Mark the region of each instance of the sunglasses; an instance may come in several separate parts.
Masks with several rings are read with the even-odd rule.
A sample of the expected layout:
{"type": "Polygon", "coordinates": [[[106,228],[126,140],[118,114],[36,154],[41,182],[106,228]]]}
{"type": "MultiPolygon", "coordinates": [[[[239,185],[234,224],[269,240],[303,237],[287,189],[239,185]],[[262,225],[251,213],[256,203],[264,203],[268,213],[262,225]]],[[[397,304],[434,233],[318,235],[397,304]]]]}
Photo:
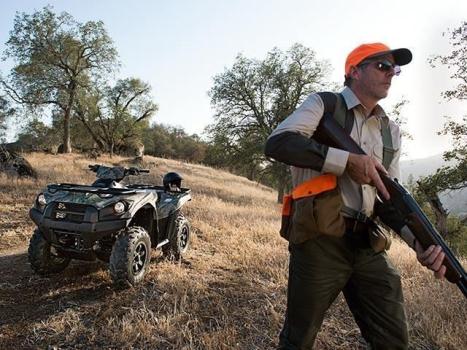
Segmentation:
{"type": "Polygon", "coordinates": [[[386,73],[394,71],[394,75],[399,76],[401,72],[401,69],[399,65],[394,64],[391,62],[387,60],[382,60],[384,61],[373,61],[363,62],[358,65],[360,67],[366,65],[374,64],[374,67],[379,70],[386,73]]]}

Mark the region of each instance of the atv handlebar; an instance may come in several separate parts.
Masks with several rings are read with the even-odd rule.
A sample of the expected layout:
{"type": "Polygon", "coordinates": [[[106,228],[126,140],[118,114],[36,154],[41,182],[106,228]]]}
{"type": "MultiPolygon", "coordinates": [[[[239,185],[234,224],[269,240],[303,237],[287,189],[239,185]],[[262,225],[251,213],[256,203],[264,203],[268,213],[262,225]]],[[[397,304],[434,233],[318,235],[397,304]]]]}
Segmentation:
{"type": "MultiPolygon", "coordinates": [[[[128,175],[138,175],[141,173],[148,173],[151,171],[148,169],[140,169],[135,167],[131,167],[129,168],[123,168],[125,176],[128,175]]],[[[94,165],[88,165],[88,167],[91,171],[96,172],[97,172],[100,167],[102,167],[111,168],[97,164],[92,164],[94,165]]]]}
{"type": "Polygon", "coordinates": [[[134,167],[130,167],[132,168],[125,168],[125,172],[129,174],[130,175],[139,175],[141,173],[148,173],[150,172],[149,169],[141,169],[134,167]]]}

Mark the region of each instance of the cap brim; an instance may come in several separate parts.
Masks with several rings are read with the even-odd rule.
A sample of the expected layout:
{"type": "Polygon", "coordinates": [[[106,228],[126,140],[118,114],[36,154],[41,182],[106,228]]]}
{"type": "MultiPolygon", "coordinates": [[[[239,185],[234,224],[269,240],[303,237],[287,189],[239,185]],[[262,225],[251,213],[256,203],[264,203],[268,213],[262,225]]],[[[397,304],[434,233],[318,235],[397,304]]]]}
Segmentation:
{"type": "Polygon", "coordinates": [[[400,66],[405,65],[411,62],[412,60],[412,54],[410,50],[406,48],[399,48],[401,49],[396,49],[383,52],[380,52],[365,59],[377,57],[384,55],[391,54],[394,58],[395,63],[400,66]]]}
{"type": "Polygon", "coordinates": [[[391,50],[390,52],[393,56],[396,64],[401,65],[399,66],[405,65],[411,62],[412,60],[412,54],[410,50],[405,48],[401,48],[399,49],[391,50]]]}

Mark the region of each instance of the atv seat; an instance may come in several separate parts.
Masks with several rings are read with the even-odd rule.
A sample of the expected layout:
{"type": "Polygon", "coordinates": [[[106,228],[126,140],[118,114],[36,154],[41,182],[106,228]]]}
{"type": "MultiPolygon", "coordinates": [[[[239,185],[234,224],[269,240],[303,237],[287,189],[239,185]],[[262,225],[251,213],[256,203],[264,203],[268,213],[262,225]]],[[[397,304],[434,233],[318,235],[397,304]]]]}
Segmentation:
{"type": "Polygon", "coordinates": [[[128,188],[124,185],[111,179],[100,179],[102,178],[98,179],[92,184],[93,187],[106,188],[116,188],[124,189],[128,188]]]}

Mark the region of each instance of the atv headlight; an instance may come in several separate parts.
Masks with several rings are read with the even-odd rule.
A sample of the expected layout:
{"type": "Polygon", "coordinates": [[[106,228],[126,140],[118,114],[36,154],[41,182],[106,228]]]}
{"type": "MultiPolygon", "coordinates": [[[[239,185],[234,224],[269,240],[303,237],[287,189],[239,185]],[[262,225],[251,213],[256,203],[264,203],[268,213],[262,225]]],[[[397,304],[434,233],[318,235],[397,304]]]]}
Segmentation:
{"type": "Polygon", "coordinates": [[[37,201],[38,204],[42,207],[44,207],[47,203],[46,199],[43,193],[40,193],[37,197],[36,201],[37,201]]]}
{"type": "Polygon", "coordinates": [[[122,202],[118,202],[114,204],[113,209],[116,215],[117,214],[122,214],[126,209],[126,207],[124,203],[122,202]]]}

